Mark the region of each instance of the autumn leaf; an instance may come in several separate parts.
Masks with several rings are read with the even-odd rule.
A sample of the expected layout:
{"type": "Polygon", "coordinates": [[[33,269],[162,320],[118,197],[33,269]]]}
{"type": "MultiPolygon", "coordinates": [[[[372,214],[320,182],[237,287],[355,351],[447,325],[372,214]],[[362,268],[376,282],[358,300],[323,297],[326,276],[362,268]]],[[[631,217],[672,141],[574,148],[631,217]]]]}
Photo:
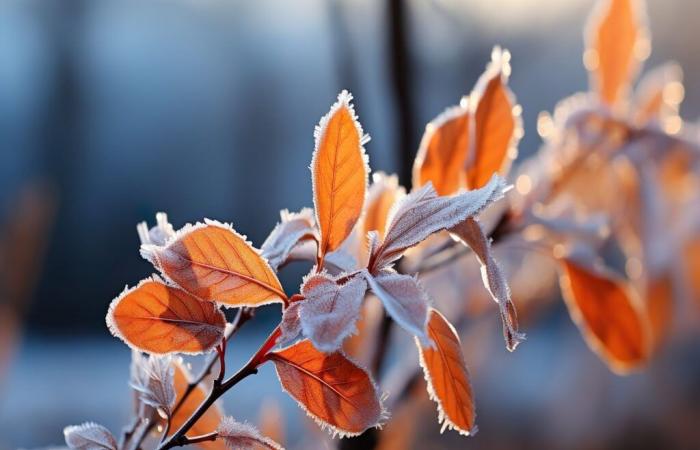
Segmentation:
{"type": "Polygon", "coordinates": [[[173,358],[169,355],[165,356],[152,355],[147,358],[141,356],[139,352],[135,351],[132,355],[132,363],[131,386],[138,394],[140,402],[148,406],[144,408],[144,412],[148,410],[148,407],[159,409],[167,415],[170,415],[171,409],[175,402],[173,358]]]}
{"type": "Polygon", "coordinates": [[[658,350],[662,345],[667,337],[671,324],[673,314],[674,302],[674,294],[672,276],[671,272],[666,272],[649,278],[645,282],[646,310],[649,318],[653,347],[654,351],[658,350]]]}
{"type": "Polygon", "coordinates": [[[64,429],[64,434],[66,445],[73,450],[117,450],[118,446],[116,440],[110,431],[98,424],[91,422],[87,422],[77,426],[69,426],[64,429]]]}
{"type": "MultiPolygon", "coordinates": [[[[191,378],[188,370],[182,363],[176,361],[174,364],[174,385],[177,398],[175,404],[180,406],[171,418],[170,428],[168,434],[169,437],[180,429],[180,428],[206,399],[207,393],[201,384],[197,385],[191,392],[186,399],[182,402],[183,395],[187,391],[191,378]]],[[[187,434],[189,437],[203,435],[216,431],[223,417],[223,412],[218,404],[216,403],[210,407],[205,412],[190,429],[187,434]]],[[[196,444],[206,450],[222,450],[227,448],[225,444],[222,440],[218,440],[212,441],[207,441],[196,444]]]]}
{"type": "Polygon", "coordinates": [[[370,138],[364,135],[351,103],[352,97],[346,90],[338,94],[338,100],[331,108],[329,113],[322,118],[314,133],[316,145],[311,164],[316,220],[320,230],[319,257],[322,261],[325,254],[338,248],[351,232],[361,214],[365,199],[368,173],[367,159],[363,146],[370,138]]]}
{"type": "Polygon", "coordinates": [[[305,298],[300,304],[299,317],[304,335],[310,339],[315,347],[324,352],[333,352],[340,348],[344,340],[356,331],[356,325],[367,287],[365,280],[358,276],[351,278],[343,284],[338,284],[338,279],[324,273],[318,273],[310,276],[304,280],[301,291],[305,298]]]}
{"type": "Polygon", "coordinates": [[[405,196],[405,189],[399,185],[397,175],[387,175],[381,172],[373,173],[373,182],[369,189],[366,208],[364,217],[362,238],[365,239],[369,231],[376,231],[379,236],[384,236],[388,216],[392,206],[399,200],[405,196]]]}
{"type": "MultiPolygon", "coordinates": [[[[386,235],[381,243],[369,241],[372,247],[370,272],[375,273],[400,258],[407,249],[416,245],[434,233],[450,228],[470,217],[475,216],[493,202],[501,198],[505,190],[505,182],[495,174],[489,183],[482,188],[465,192],[448,197],[439,197],[430,183],[406,196],[393,207],[388,220],[386,235]]],[[[372,239],[377,239],[376,235],[372,239]]]]}
{"type": "Polygon", "coordinates": [[[426,127],[414,162],[413,173],[413,185],[416,189],[431,181],[438,195],[448,195],[452,194],[464,186],[464,172],[470,141],[469,136],[471,120],[468,107],[468,101],[465,97],[459,106],[450,107],[430,122],[426,127]]]}
{"type": "Polygon", "coordinates": [[[153,354],[179,353],[196,354],[208,351],[220,342],[223,336],[225,325],[225,317],[215,304],[202,301],[182,290],[168,285],[155,278],[144,280],[132,289],[128,289],[112,301],[106,319],[110,332],[133,348],[153,354]]]}
{"type": "Polygon", "coordinates": [[[215,301],[226,306],[250,306],[255,307],[274,302],[287,300],[277,277],[266,261],[255,248],[229,226],[215,221],[206,220],[204,224],[200,223],[194,226],[187,226],[178,232],[165,246],[145,245],[141,247],[141,254],[162,272],[164,276],[191,294],[203,300],[215,301]]]}
{"type": "Polygon", "coordinates": [[[631,81],[641,62],[648,54],[649,41],[644,20],[644,13],[640,8],[641,2],[637,0],[600,0],[597,9],[590,18],[586,28],[586,51],[584,55],[584,61],[591,74],[591,83],[599,95],[601,100],[609,106],[615,106],[627,92],[631,81]]]}
{"type": "Polygon", "coordinates": [[[262,447],[271,450],[282,450],[281,446],[270,438],[264,436],[252,425],[235,421],[232,417],[224,417],[221,422],[218,428],[218,436],[223,439],[231,450],[256,450],[262,447]]]}
{"type": "Polygon", "coordinates": [[[522,120],[520,116],[520,108],[507,84],[507,80],[510,73],[510,53],[497,47],[492,52],[492,60],[484,74],[480,78],[469,100],[469,104],[474,124],[474,136],[470,143],[470,147],[466,164],[466,186],[470,189],[482,188],[494,173],[505,174],[511,162],[517,155],[517,145],[522,134],[522,120]]]}
{"type": "Polygon", "coordinates": [[[379,426],[385,415],[375,384],[367,373],[348,359],[340,352],[325,354],[314,348],[310,341],[305,340],[284,349],[272,353],[268,356],[274,363],[282,386],[321,427],[329,429],[342,436],[355,436],[372,427],[379,426]]]}
{"type": "Polygon", "coordinates": [[[616,373],[625,374],[645,364],[649,358],[650,348],[650,332],[647,317],[638,297],[628,284],[611,274],[599,269],[590,269],[564,258],[561,262],[563,272],[560,282],[564,299],[572,319],[580,329],[589,347],[616,373]]]}
{"type": "Polygon", "coordinates": [[[295,246],[304,240],[315,239],[316,235],[315,222],[312,209],[305,208],[297,213],[291,213],[287,210],[282,210],[280,214],[281,220],[272,231],[261,247],[261,253],[268,261],[271,267],[275,270],[288,260],[295,246]]]}
{"type": "Polygon", "coordinates": [[[431,346],[422,344],[416,339],[420,355],[420,363],[423,369],[430,396],[438,405],[439,421],[442,425],[442,432],[447,428],[454,429],[464,435],[474,434],[476,430],[474,401],[469,374],[462,353],[459,336],[452,325],[436,309],[431,309],[428,327],[428,335],[435,345],[431,346]]]}

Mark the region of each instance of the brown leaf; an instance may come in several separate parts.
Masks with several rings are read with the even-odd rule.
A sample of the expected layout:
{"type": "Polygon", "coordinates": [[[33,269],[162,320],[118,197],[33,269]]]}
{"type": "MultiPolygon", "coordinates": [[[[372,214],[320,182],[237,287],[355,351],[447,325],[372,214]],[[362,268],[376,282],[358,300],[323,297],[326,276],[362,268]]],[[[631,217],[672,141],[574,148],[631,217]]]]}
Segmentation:
{"type": "Polygon", "coordinates": [[[375,384],[367,373],[348,359],[340,352],[325,354],[314,348],[310,341],[305,340],[286,348],[272,353],[268,356],[274,362],[282,386],[319,425],[343,436],[355,436],[372,427],[378,426],[383,419],[384,413],[375,384]]]}
{"type": "Polygon", "coordinates": [[[560,282],[564,299],[572,319],[580,329],[589,347],[616,373],[625,374],[645,364],[649,358],[650,348],[650,334],[649,323],[639,299],[629,285],[615,276],[602,270],[589,269],[568,259],[561,260],[563,272],[560,282]]]}
{"type": "MultiPolygon", "coordinates": [[[[172,435],[183,425],[206,398],[207,394],[202,384],[199,383],[180,406],[176,413],[171,418],[171,423],[168,436],[172,435]]],[[[216,403],[208,409],[190,429],[187,435],[190,437],[207,434],[216,431],[223,417],[223,412],[218,404],[216,403]]],[[[182,398],[188,387],[191,377],[186,367],[181,362],[174,362],[174,384],[177,398],[175,404],[176,405],[180,404],[182,398]]],[[[222,450],[227,448],[223,441],[218,439],[214,441],[207,441],[195,444],[207,450],[222,450]]]]}
{"type": "Polygon", "coordinates": [[[447,109],[428,124],[420,144],[413,168],[413,188],[421,187],[428,182],[432,183],[438,195],[449,195],[464,187],[464,169],[470,142],[469,138],[470,118],[467,99],[463,99],[462,104],[447,109]]]}
{"type": "Polygon", "coordinates": [[[330,112],[322,118],[315,131],[316,146],[311,164],[316,220],[320,230],[319,258],[322,260],[325,254],[338,248],[351,232],[361,214],[365,199],[368,173],[367,159],[363,145],[370,139],[364,135],[351,104],[352,95],[344,91],[338,95],[338,100],[331,108],[330,112]]]}
{"type": "Polygon", "coordinates": [[[279,302],[286,298],[279,281],[266,261],[255,248],[229,226],[215,221],[206,220],[204,224],[187,226],[178,232],[165,246],[147,245],[142,246],[141,252],[143,256],[157,267],[166,277],[191,294],[203,300],[215,301],[227,306],[250,306],[254,307],[273,302],[279,302]]]}
{"type": "Polygon", "coordinates": [[[492,52],[492,60],[487,69],[478,82],[469,102],[474,124],[474,137],[471,142],[466,165],[466,186],[470,189],[481,188],[489,181],[494,173],[505,175],[513,159],[517,156],[517,145],[522,134],[522,120],[520,116],[520,109],[513,94],[506,84],[510,71],[510,53],[497,47],[492,52]]]}
{"type": "Polygon", "coordinates": [[[588,22],[586,32],[586,51],[584,55],[584,61],[591,74],[591,83],[600,96],[601,101],[611,106],[615,106],[627,92],[631,81],[637,71],[641,60],[648,55],[641,54],[644,46],[649,46],[644,18],[644,13],[641,9],[641,2],[637,0],[600,0],[597,9],[591,16],[588,22]]]}
{"type": "Polygon", "coordinates": [[[460,434],[469,435],[475,433],[475,413],[474,400],[469,375],[462,353],[460,339],[453,326],[436,309],[431,309],[428,330],[429,336],[434,343],[433,347],[423,345],[416,339],[420,355],[420,361],[428,386],[430,397],[438,404],[439,422],[443,424],[443,430],[447,428],[457,430],[460,434]]]}
{"type": "Polygon", "coordinates": [[[196,354],[208,351],[220,342],[223,336],[225,325],[225,317],[215,304],[199,300],[183,290],[167,285],[156,278],[144,280],[134,288],[126,290],[111,303],[106,319],[109,328],[113,335],[121,339],[133,348],[153,354],[179,353],[196,354]]]}

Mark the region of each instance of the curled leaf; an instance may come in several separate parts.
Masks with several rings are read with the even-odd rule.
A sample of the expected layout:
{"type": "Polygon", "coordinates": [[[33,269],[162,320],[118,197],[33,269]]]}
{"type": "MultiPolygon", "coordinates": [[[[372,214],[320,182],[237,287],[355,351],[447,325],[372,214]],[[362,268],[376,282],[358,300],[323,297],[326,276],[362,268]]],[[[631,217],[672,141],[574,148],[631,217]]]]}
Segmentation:
{"type": "Polygon", "coordinates": [[[647,362],[650,352],[650,332],[647,317],[635,292],[624,282],[613,275],[601,270],[592,270],[570,260],[562,259],[563,274],[560,279],[563,296],[573,321],[577,324],[590,348],[599,355],[611,370],[619,374],[624,374],[638,368],[647,362]]]}
{"type": "Polygon", "coordinates": [[[364,274],[373,292],[381,301],[389,315],[403,328],[423,341],[427,342],[426,326],[428,319],[428,309],[431,303],[427,294],[414,276],[400,274],[392,270],[384,269],[375,277],[365,270],[364,274]]]}
{"type": "Polygon", "coordinates": [[[299,318],[304,335],[309,338],[315,347],[324,352],[332,352],[340,348],[344,340],[356,331],[356,325],[367,287],[365,280],[360,277],[353,277],[343,284],[338,284],[337,279],[326,274],[320,272],[305,279],[301,292],[307,298],[300,303],[299,318]]]}
{"type": "Polygon", "coordinates": [[[389,219],[385,238],[381,244],[375,247],[371,257],[372,264],[370,268],[372,273],[390,264],[402,256],[407,249],[416,245],[434,233],[450,228],[467,219],[476,215],[490,204],[503,196],[505,189],[505,182],[495,174],[487,185],[482,188],[465,192],[448,197],[438,197],[434,189],[430,183],[406,196],[392,208],[389,219]]]}
{"type": "Polygon", "coordinates": [[[181,353],[196,354],[208,351],[220,342],[223,336],[225,325],[225,317],[215,304],[202,301],[182,290],[168,285],[155,278],[143,280],[136,287],[126,290],[111,302],[106,318],[107,324],[112,334],[121,339],[133,348],[153,354],[181,353]]]}
{"type": "Polygon", "coordinates": [[[452,194],[464,186],[464,168],[466,163],[469,146],[470,116],[468,106],[468,100],[464,99],[459,106],[450,107],[434,119],[427,125],[420,144],[413,168],[413,185],[417,188],[431,181],[438,195],[448,195],[452,194]]]}
{"type": "Polygon", "coordinates": [[[329,429],[342,436],[355,436],[372,427],[379,426],[385,414],[375,385],[367,372],[353,363],[340,352],[325,354],[314,348],[310,341],[305,340],[284,349],[272,353],[268,356],[274,363],[282,386],[321,427],[329,429]]]}
{"type": "Polygon", "coordinates": [[[517,156],[517,145],[522,133],[522,120],[520,116],[520,108],[507,84],[508,77],[510,73],[510,53],[495,46],[492,55],[492,60],[487,69],[478,82],[469,102],[474,124],[474,136],[470,143],[470,147],[466,164],[466,186],[470,189],[482,188],[494,173],[504,174],[510,166],[510,162],[517,156]]]}
{"type": "Polygon", "coordinates": [[[455,235],[466,245],[471,248],[481,263],[482,280],[494,301],[498,302],[503,328],[504,338],[506,342],[506,346],[509,351],[514,351],[518,344],[525,339],[525,335],[518,331],[517,313],[511,298],[508,283],[500,267],[492,255],[490,243],[477,219],[470,218],[449,230],[455,235]]]}
{"type": "Polygon", "coordinates": [[[91,422],[87,422],[83,424],[75,426],[69,426],[64,429],[64,433],[65,441],[68,447],[74,450],[117,450],[117,444],[116,440],[110,431],[101,425],[91,422]]]}
{"type": "Polygon", "coordinates": [[[270,438],[263,436],[257,428],[250,424],[238,422],[231,417],[227,416],[222,419],[217,430],[219,437],[223,439],[230,449],[235,450],[256,450],[262,447],[272,450],[282,450],[281,446],[270,438]]]}
{"type": "Polygon", "coordinates": [[[316,238],[315,223],[312,210],[308,208],[304,208],[299,213],[291,213],[285,209],[280,212],[281,220],[272,231],[261,247],[261,254],[267,259],[270,266],[275,270],[287,261],[295,246],[303,240],[316,238]]]}
{"type": "Polygon", "coordinates": [[[649,47],[649,43],[640,0],[600,0],[596,11],[589,20],[586,32],[586,51],[584,55],[584,61],[591,74],[591,80],[602,101],[610,106],[615,106],[628,89],[632,78],[638,69],[640,61],[646,57],[644,47],[649,47]]]}
{"type": "Polygon", "coordinates": [[[352,95],[345,90],[338,95],[338,100],[331,108],[328,114],[323,117],[315,130],[315,149],[311,164],[316,220],[320,230],[319,256],[322,260],[325,254],[338,248],[351,232],[361,213],[364,205],[368,174],[367,159],[363,146],[370,138],[364,135],[351,103],[352,95]]]}
{"type": "Polygon", "coordinates": [[[166,277],[191,294],[201,299],[218,302],[226,306],[250,306],[254,307],[269,303],[282,301],[287,299],[275,274],[266,261],[255,248],[229,226],[215,221],[206,220],[204,224],[188,225],[177,233],[165,246],[145,245],[141,247],[141,254],[163,273],[166,277]]]}
{"type": "Polygon", "coordinates": [[[468,371],[463,356],[459,337],[453,326],[436,309],[431,309],[428,327],[428,334],[434,345],[429,347],[416,340],[420,356],[420,363],[426,379],[430,396],[438,405],[439,421],[443,425],[442,432],[447,428],[457,430],[460,434],[467,435],[476,433],[474,400],[468,371]]]}

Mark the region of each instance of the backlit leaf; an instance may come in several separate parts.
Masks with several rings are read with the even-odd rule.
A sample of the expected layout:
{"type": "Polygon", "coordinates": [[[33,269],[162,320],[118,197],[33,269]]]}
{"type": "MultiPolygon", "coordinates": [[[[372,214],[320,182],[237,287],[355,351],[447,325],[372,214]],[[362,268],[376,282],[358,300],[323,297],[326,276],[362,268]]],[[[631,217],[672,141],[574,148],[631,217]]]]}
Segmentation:
{"type": "Polygon", "coordinates": [[[414,164],[413,171],[413,187],[417,188],[431,181],[438,195],[448,195],[452,194],[464,186],[464,168],[466,163],[469,146],[470,117],[466,98],[462,104],[447,109],[428,124],[422,138],[414,164]]]}
{"type": "Polygon", "coordinates": [[[252,425],[235,421],[232,417],[224,417],[221,422],[218,428],[218,436],[223,439],[231,450],[256,450],[262,447],[271,450],[282,450],[281,446],[270,438],[264,436],[252,425]]]}
{"type": "Polygon", "coordinates": [[[356,325],[367,287],[365,280],[357,275],[341,285],[337,283],[337,279],[324,273],[317,273],[305,279],[300,292],[306,297],[301,303],[299,314],[301,325],[304,335],[310,339],[315,347],[324,352],[332,352],[340,348],[344,340],[356,331],[356,325]]]}
{"type": "Polygon", "coordinates": [[[266,261],[255,248],[229,226],[215,221],[206,220],[204,224],[188,225],[177,233],[165,246],[147,245],[142,246],[141,252],[143,256],[157,267],[166,277],[191,294],[201,299],[218,302],[226,306],[258,306],[269,303],[282,301],[286,297],[275,274],[266,261]]]}
{"type": "Polygon", "coordinates": [[[428,327],[429,338],[433,341],[434,346],[425,346],[416,340],[420,355],[420,361],[428,386],[430,397],[438,404],[439,422],[443,424],[442,431],[446,428],[457,430],[460,434],[467,435],[473,434],[476,430],[474,400],[468,371],[462,353],[460,339],[453,326],[437,310],[431,309],[428,327]]]}
{"type": "Polygon", "coordinates": [[[399,185],[397,175],[387,175],[381,172],[373,173],[373,181],[368,193],[367,204],[365,210],[362,239],[366,239],[367,233],[371,231],[377,231],[380,236],[384,236],[388,215],[394,203],[405,196],[405,189],[399,185]]]}
{"type": "Polygon", "coordinates": [[[107,316],[107,324],[113,335],[121,339],[133,348],[153,354],[180,353],[196,354],[208,351],[220,342],[223,336],[225,325],[225,317],[215,304],[199,300],[183,290],[168,285],[157,279],[145,279],[135,287],[126,290],[111,303],[107,316]]]}
{"type": "Polygon", "coordinates": [[[330,112],[322,118],[314,133],[316,145],[311,165],[316,219],[320,232],[319,257],[323,258],[325,254],[338,248],[351,232],[361,213],[364,205],[368,173],[367,160],[363,145],[370,139],[363,134],[362,128],[357,119],[351,102],[352,96],[346,90],[338,95],[338,100],[331,108],[330,112]]]}
{"type": "Polygon", "coordinates": [[[88,422],[81,425],[75,426],[69,426],[64,429],[65,442],[70,449],[77,450],[117,450],[117,443],[114,437],[110,431],[101,425],[92,422],[88,422]]]}
{"type": "Polygon", "coordinates": [[[272,353],[268,356],[275,364],[282,386],[319,425],[343,436],[358,435],[369,428],[378,426],[383,419],[384,413],[375,384],[365,370],[359,367],[349,360],[340,352],[325,354],[314,348],[310,341],[305,340],[286,348],[272,353]]]}
{"type": "Polygon", "coordinates": [[[507,85],[507,80],[510,73],[510,53],[497,47],[492,52],[492,60],[487,69],[478,82],[469,102],[475,130],[466,162],[466,186],[470,189],[482,188],[494,173],[504,174],[517,154],[517,144],[522,134],[522,121],[520,115],[520,107],[516,103],[515,97],[507,85]]]}
{"type": "Polygon", "coordinates": [[[650,347],[650,333],[648,320],[637,296],[626,283],[613,275],[601,270],[589,269],[565,258],[562,262],[563,273],[560,280],[563,295],[573,321],[577,324],[590,348],[600,356],[615,373],[623,374],[638,368],[648,361],[650,347]]]}
{"type": "Polygon", "coordinates": [[[633,120],[638,126],[642,126],[654,120],[663,124],[665,120],[678,115],[680,104],[684,96],[684,88],[682,83],[683,75],[682,69],[677,64],[669,63],[656,68],[648,72],[641,80],[635,94],[633,114],[633,120]]]}
{"type": "Polygon", "coordinates": [[[588,21],[586,33],[586,52],[584,56],[584,61],[591,74],[592,85],[598,93],[602,101],[610,106],[615,106],[627,92],[632,79],[638,69],[640,61],[648,55],[650,45],[644,23],[644,14],[641,8],[641,2],[637,0],[600,0],[597,9],[588,21]]]}
{"type": "Polygon", "coordinates": [[[275,270],[281,265],[286,262],[295,246],[301,241],[307,239],[313,239],[316,233],[315,228],[315,223],[312,209],[305,208],[297,213],[290,213],[287,209],[280,212],[281,220],[272,231],[261,247],[261,253],[268,261],[271,267],[275,270]]]}

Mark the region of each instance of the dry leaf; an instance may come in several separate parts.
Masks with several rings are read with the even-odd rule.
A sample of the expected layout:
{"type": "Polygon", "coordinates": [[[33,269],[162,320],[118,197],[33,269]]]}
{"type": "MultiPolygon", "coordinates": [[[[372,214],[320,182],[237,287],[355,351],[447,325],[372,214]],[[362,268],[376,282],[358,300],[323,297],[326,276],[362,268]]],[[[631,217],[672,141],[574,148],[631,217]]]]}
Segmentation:
{"type": "Polygon", "coordinates": [[[425,346],[416,340],[420,355],[420,361],[428,386],[430,397],[438,404],[439,421],[443,425],[441,432],[447,428],[457,430],[460,434],[467,435],[476,433],[474,400],[469,375],[462,353],[460,339],[453,326],[436,309],[431,309],[428,330],[430,339],[434,342],[434,346],[425,346]]]}
{"type": "Polygon", "coordinates": [[[165,284],[157,278],[143,280],[133,289],[127,289],[111,302],[106,320],[112,334],[121,339],[131,347],[153,354],[179,353],[196,354],[208,351],[220,342],[223,336],[225,325],[225,317],[215,304],[202,301],[182,290],[165,284]]]}
{"type": "Polygon", "coordinates": [[[131,382],[131,387],[138,392],[140,400],[144,404],[162,411],[166,416],[170,416],[171,409],[174,404],[176,395],[174,389],[174,374],[173,361],[171,356],[159,356],[153,355],[147,358],[134,358],[133,362],[136,367],[133,370],[137,373],[132,373],[131,382]]]}
{"type": "Polygon", "coordinates": [[[101,425],[92,422],[88,422],[81,425],[75,426],[69,426],[64,429],[65,442],[70,449],[77,450],[117,450],[117,443],[114,437],[110,431],[101,425]]]}
{"type": "Polygon", "coordinates": [[[338,99],[327,115],[322,118],[314,133],[316,145],[311,165],[316,219],[320,231],[319,257],[322,261],[325,254],[338,248],[351,232],[361,213],[364,205],[368,173],[367,159],[363,145],[370,139],[364,135],[351,103],[352,97],[346,90],[338,94],[338,99]]]}
{"type": "Polygon", "coordinates": [[[261,253],[268,261],[273,270],[275,270],[286,262],[295,246],[305,239],[314,239],[316,235],[315,224],[312,210],[308,208],[304,208],[299,213],[291,213],[285,209],[280,212],[281,220],[272,231],[261,247],[261,253]]]}
{"type": "Polygon", "coordinates": [[[389,217],[386,235],[382,243],[374,248],[371,257],[370,271],[374,273],[401,257],[407,249],[416,245],[434,233],[450,228],[470,217],[475,216],[490,204],[503,196],[505,189],[505,184],[499,176],[494,175],[487,185],[482,188],[465,192],[448,197],[438,197],[434,189],[430,183],[408,195],[393,207],[389,217]]]}
{"type": "Polygon", "coordinates": [[[583,59],[591,73],[592,84],[603,102],[611,106],[615,106],[627,92],[629,85],[639,66],[640,61],[646,57],[643,53],[643,47],[649,45],[641,7],[641,2],[637,0],[601,0],[596,11],[588,21],[586,33],[586,52],[583,59]]]}
{"type": "Polygon", "coordinates": [[[367,288],[365,280],[358,276],[353,277],[342,285],[338,284],[336,278],[324,273],[318,273],[310,276],[304,280],[301,291],[305,298],[301,303],[299,311],[299,317],[304,335],[309,338],[316,348],[327,353],[335,351],[341,347],[344,340],[356,331],[356,323],[360,314],[360,310],[367,288]]]}
{"type": "Polygon", "coordinates": [[[415,276],[400,274],[392,270],[385,269],[379,272],[375,277],[365,270],[364,274],[374,294],[378,297],[393,320],[403,328],[423,341],[427,343],[426,327],[428,319],[428,309],[431,303],[430,299],[415,276]]]}
{"type": "Polygon", "coordinates": [[[427,125],[414,162],[413,173],[413,187],[417,188],[431,181],[438,195],[449,195],[464,187],[464,169],[467,159],[467,154],[470,143],[469,135],[470,127],[470,117],[466,97],[460,105],[449,108],[434,119],[427,125]]]}
{"type": "Polygon", "coordinates": [[[249,306],[256,307],[265,304],[285,300],[286,296],[275,274],[266,261],[246,240],[229,226],[215,221],[206,220],[204,224],[188,226],[179,231],[165,246],[145,245],[141,247],[141,254],[163,273],[166,277],[191,294],[201,299],[218,302],[226,306],[249,306]]]}
{"type": "Polygon", "coordinates": [[[222,419],[217,431],[219,437],[223,439],[231,450],[257,450],[260,446],[271,450],[282,450],[281,446],[270,438],[264,436],[252,425],[235,421],[232,417],[227,416],[222,419]]]}
{"type": "Polygon", "coordinates": [[[643,309],[637,296],[626,283],[609,273],[599,270],[591,270],[565,258],[562,262],[563,273],[560,280],[563,295],[573,321],[577,324],[590,348],[599,355],[615,373],[624,374],[645,364],[649,358],[650,336],[649,324],[643,309]]]}
{"type": "Polygon", "coordinates": [[[286,348],[272,353],[268,357],[274,362],[282,386],[321,427],[329,429],[342,436],[355,436],[372,427],[379,426],[384,417],[384,413],[375,384],[366,371],[359,367],[349,360],[340,352],[325,354],[314,348],[310,341],[305,340],[286,348]]]}
{"type": "MultiPolygon", "coordinates": [[[[171,418],[171,423],[168,436],[174,434],[189,418],[199,406],[207,398],[207,393],[201,384],[194,389],[180,406],[176,413],[171,418]]],[[[208,409],[190,429],[187,434],[189,437],[203,435],[216,431],[223,417],[223,412],[218,404],[216,403],[208,409]]],[[[175,361],[173,365],[174,369],[174,384],[177,397],[176,405],[180,403],[183,396],[186,391],[192,377],[185,366],[180,361],[175,361]]],[[[220,440],[202,442],[195,445],[208,450],[221,450],[226,449],[225,443],[220,440]]]]}
{"type": "Polygon", "coordinates": [[[449,230],[466,245],[471,248],[481,263],[482,280],[494,301],[498,302],[503,328],[504,337],[508,351],[514,351],[518,344],[525,339],[525,335],[518,331],[517,313],[514,305],[511,300],[510,291],[507,281],[500,267],[493,257],[489,241],[479,223],[476,219],[470,218],[449,230]]]}
{"type": "Polygon", "coordinates": [[[507,80],[510,73],[510,53],[497,47],[492,52],[492,60],[487,69],[478,82],[469,102],[474,124],[474,136],[471,141],[466,164],[466,186],[470,189],[482,188],[494,173],[505,174],[511,162],[517,155],[517,145],[522,133],[522,120],[520,116],[520,108],[516,103],[515,97],[507,85],[507,80]]]}

